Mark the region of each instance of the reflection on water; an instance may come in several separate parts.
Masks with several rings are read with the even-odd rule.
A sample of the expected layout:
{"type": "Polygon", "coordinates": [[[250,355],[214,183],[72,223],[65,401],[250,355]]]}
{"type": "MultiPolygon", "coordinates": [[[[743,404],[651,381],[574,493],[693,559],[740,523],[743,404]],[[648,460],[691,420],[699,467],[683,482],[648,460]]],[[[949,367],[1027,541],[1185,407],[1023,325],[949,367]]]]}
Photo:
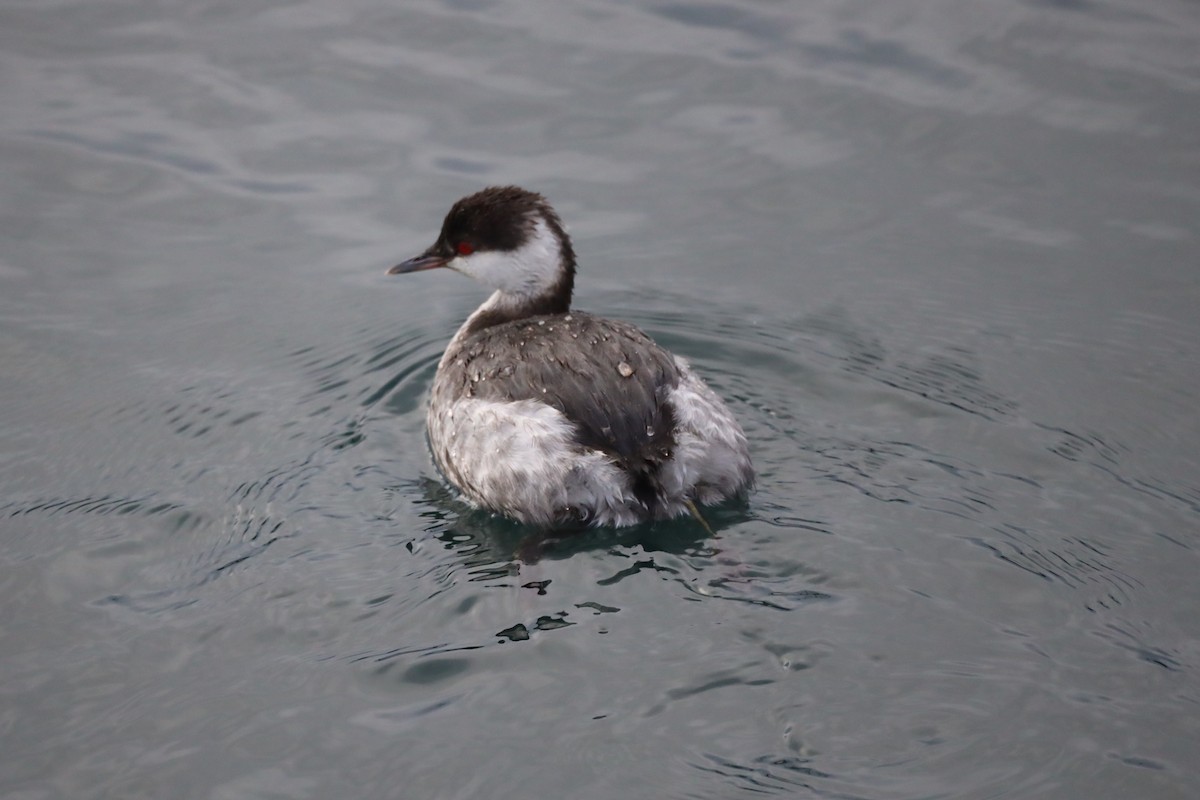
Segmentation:
{"type": "Polygon", "coordinates": [[[0,665],[6,691],[0,794],[26,797],[627,796],[1012,797],[1193,797],[1200,782],[1191,753],[1196,703],[1197,357],[1194,149],[1196,10],[1171,2],[874,2],[803,6],[721,3],[325,2],[177,8],[97,2],[11,5],[0,28],[0,172],[8,201],[0,219],[0,600],[7,611],[0,665]],[[481,292],[454,275],[401,286],[382,271],[428,243],[427,224],[456,196],[507,181],[544,191],[570,222],[581,265],[578,306],[635,324],[692,362],[744,423],[760,478],[748,504],[709,510],[712,536],[693,521],[549,536],[468,508],[438,478],[424,440],[424,405],[440,353],[481,292]]]}

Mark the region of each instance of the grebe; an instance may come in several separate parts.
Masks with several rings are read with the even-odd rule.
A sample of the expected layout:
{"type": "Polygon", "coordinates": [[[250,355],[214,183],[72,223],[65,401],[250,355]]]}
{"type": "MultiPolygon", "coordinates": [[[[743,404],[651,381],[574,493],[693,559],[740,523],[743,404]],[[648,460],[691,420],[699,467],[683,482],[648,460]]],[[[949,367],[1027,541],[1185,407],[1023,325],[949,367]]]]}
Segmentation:
{"type": "Polygon", "coordinates": [[[433,384],[427,422],[429,442],[439,470],[472,504],[530,525],[547,526],[584,523],[597,526],[621,526],[697,513],[695,504],[710,504],[747,493],[754,476],[745,436],[729,409],[683,360],[670,354],[635,326],[570,310],[576,265],[572,244],[559,217],[542,195],[509,185],[489,188],[456,201],[446,216],[438,240],[424,252],[388,270],[389,275],[446,267],[465,274],[495,291],[458,329],[441,358],[433,384]]]}

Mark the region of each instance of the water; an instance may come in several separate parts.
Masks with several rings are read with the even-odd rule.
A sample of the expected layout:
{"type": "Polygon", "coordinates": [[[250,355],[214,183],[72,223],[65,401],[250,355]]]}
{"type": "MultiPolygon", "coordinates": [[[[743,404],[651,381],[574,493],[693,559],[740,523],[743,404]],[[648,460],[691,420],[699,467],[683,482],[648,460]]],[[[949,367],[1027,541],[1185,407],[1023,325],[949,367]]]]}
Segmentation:
{"type": "Polygon", "coordinates": [[[7,2],[0,19],[0,605],[0,798],[488,797],[1189,798],[1198,794],[1199,679],[1200,331],[1198,110],[1200,11],[1183,1],[716,3],[341,2],[164,4],[7,2]],[[555,542],[465,508],[440,484],[423,442],[423,404],[441,348],[482,292],[449,272],[385,278],[382,271],[430,243],[450,202],[485,185],[507,181],[546,192],[570,226],[581,261],[578,307],[632,321],[695,363],[745,423],[761,479],[748,507],[713,512],[714,538],[687,521],[555,542]]]}

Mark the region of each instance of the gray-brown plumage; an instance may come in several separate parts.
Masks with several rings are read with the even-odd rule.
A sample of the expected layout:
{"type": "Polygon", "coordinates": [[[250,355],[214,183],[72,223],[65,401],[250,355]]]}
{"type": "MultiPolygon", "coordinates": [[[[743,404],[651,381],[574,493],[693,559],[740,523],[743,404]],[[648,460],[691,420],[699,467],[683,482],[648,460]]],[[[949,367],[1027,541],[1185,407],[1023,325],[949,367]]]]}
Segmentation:
{"type": "Polygon", "coordinates": [[[422,254],[391,269],[392,274],[446,266],[466,273],[496,291],[462,326],[444,353],[433,385],[429,417],[430,442],[440,469],[473,503],[527,522],[549,524],[582,519],[595,524],[624,524],[687,513],[693,502],[710,503],[745,492],[753,477],[744,434],[728,410],[683,361],[671,355],[634,326],[569,310],[575,272],[575,255],[559,217],[541,196],[513,186],[488,189],[456,202],[447,215],[437,241],[422,254]]]}
{"type": "Polygon", "coordinates": [[[575,440],[579,445],[608,453],[632,477],[634,491],[649,508],[653,508],[656,472],[674,450],[674,416],[666,393],[679,384],[679,370],[672,356],[634,326],[580,313],[525,318],[477,330],[448,349],[445,365],[438,376],[439,395],[502,401],[536,400],[556,408],[575,424],[575,440]],[[562,347],[565,337],[574,346],[562,347]]]}

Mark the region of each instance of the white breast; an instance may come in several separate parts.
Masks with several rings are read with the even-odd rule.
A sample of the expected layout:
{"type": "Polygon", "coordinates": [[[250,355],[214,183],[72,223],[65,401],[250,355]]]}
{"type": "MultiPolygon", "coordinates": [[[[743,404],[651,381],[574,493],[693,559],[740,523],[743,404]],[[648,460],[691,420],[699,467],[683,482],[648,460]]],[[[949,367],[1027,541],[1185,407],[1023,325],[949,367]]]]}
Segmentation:
{"type": "Polygon", "coordinates": [[[637,506],[626,475],[602,452],[584,449],[575,443],[573,425],[555,408],[533,400],[504,402],[468,398],[430,407],[429,436],[438,465],[472,502],[530,524],[547,525],[576,518],[597,525],[629,525],[638,521],[637,506]]]}

